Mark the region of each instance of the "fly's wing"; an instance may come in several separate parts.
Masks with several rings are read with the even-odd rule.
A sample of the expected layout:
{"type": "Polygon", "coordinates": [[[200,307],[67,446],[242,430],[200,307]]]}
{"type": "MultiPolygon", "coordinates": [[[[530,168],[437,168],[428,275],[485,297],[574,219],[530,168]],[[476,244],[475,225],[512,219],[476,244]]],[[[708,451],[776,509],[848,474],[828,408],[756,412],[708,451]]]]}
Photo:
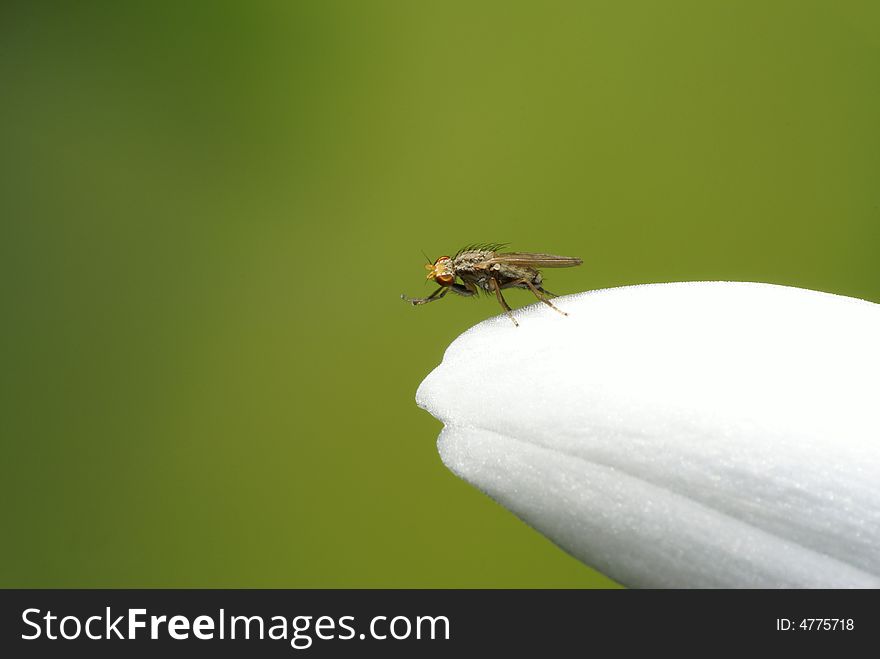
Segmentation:
{"type": "Polygon", "coordinates": [[[580,258],[547,254],[531,253],[497,253],[493,257],[482,262],[479,265],[487,268],[495,264],[506,264],[533,267],[534,268],[548,268],[571,267],[580,265],[584,262],[580,258]]]}

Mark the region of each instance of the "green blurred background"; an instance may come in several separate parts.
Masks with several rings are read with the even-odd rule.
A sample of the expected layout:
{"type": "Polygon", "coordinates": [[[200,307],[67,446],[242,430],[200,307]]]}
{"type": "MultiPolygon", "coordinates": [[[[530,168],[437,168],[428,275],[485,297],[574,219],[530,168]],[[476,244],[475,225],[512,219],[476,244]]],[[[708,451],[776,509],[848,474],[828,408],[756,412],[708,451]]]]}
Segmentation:
{"type": "MultiPolygon", "coordinates": [[[[0,10],[0,215],[2,219],[2,536],[1,586],[456,587],[610,586],[612,582],[575,561],[442,466],[434,445],[441,425],[414,404],[415,389],[460,331],[499,311],[494,301],[456,298],[414,310],[398,296],[428,294],[420,249],[435,257],[474,241],[510,241],[515,249],[581,255],[584,267],[547,273],[548,287],[558,293],[645,282],[716,279],[755,280],[802,286],[880,301],[880,3],[866,1],[350,2],[5,2],[0,10]]],[[[517,306],[530,302],[527,292],[507,296],[517,306]]]]}

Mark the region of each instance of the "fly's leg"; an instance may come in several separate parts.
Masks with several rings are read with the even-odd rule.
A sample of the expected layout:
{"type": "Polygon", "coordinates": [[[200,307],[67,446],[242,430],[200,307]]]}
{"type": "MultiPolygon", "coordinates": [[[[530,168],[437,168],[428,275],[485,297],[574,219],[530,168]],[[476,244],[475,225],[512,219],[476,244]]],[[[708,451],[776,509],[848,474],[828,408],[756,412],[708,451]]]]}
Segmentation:
{"type": "Polygon", "coordinates": [[[464,297],[471,297],[475,295],[477,291],[472,285],[469,286],[456,283],[449,287],[453,292],[464,297]]]}
{"type": "Polygon", "coordinates": [[[513,316],[511,307],[508,305],[501,292],[501,287],[495,278],[489,278],[490,286],[494,291],[500,304],[514,324],[516,326],[520,325],[513,316]]]}
{"type": "Polygon", "coordinates": [[[449,287],[440,287],[427,297],[425,298],[410,298],[404,295],[401,295],[401,299],[405,300],[415,306],[421,305],[441,299],[449,292],[449,287]]]}
{"type": "Polygon", "coordinates": [[[567,313],[559,309],[548,300],[542,293],[542,291],[527,279],[520,279],[509,282],[503,288],[526,285],[540,301],[564,316],[568,316],[567,313]]]}

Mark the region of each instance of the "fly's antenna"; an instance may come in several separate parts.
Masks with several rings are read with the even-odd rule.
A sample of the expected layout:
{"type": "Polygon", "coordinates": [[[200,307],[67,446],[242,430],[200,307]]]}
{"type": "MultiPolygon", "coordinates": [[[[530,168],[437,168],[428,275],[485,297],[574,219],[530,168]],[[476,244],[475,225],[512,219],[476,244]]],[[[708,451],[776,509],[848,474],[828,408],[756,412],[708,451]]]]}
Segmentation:
{"type": "MultiPolygon", "coordinates": [[[[426,260],[426,269],[431,269],[433,265],[433,263],[431,260],[424,251],[425,250],[420,250],[426,260]]],[[[423,283],[423,284],[427,284],[429,282],[426,278],[423,283]]]]}

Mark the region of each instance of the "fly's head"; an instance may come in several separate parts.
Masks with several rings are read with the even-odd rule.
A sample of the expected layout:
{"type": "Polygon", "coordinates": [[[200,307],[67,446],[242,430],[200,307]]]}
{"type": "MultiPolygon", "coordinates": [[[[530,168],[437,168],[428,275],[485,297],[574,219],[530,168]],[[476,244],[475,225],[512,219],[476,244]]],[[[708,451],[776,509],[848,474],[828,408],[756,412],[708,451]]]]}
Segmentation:
{"type": "Polygon", "coordinates": [[[427,275],[427,280],[432,280],[442,286],[450,286],[454,283],[455,275],[452,259],[448,256],[441,256],[432,264],[426,264],[425,268],[429,271],[427,275]]]}

